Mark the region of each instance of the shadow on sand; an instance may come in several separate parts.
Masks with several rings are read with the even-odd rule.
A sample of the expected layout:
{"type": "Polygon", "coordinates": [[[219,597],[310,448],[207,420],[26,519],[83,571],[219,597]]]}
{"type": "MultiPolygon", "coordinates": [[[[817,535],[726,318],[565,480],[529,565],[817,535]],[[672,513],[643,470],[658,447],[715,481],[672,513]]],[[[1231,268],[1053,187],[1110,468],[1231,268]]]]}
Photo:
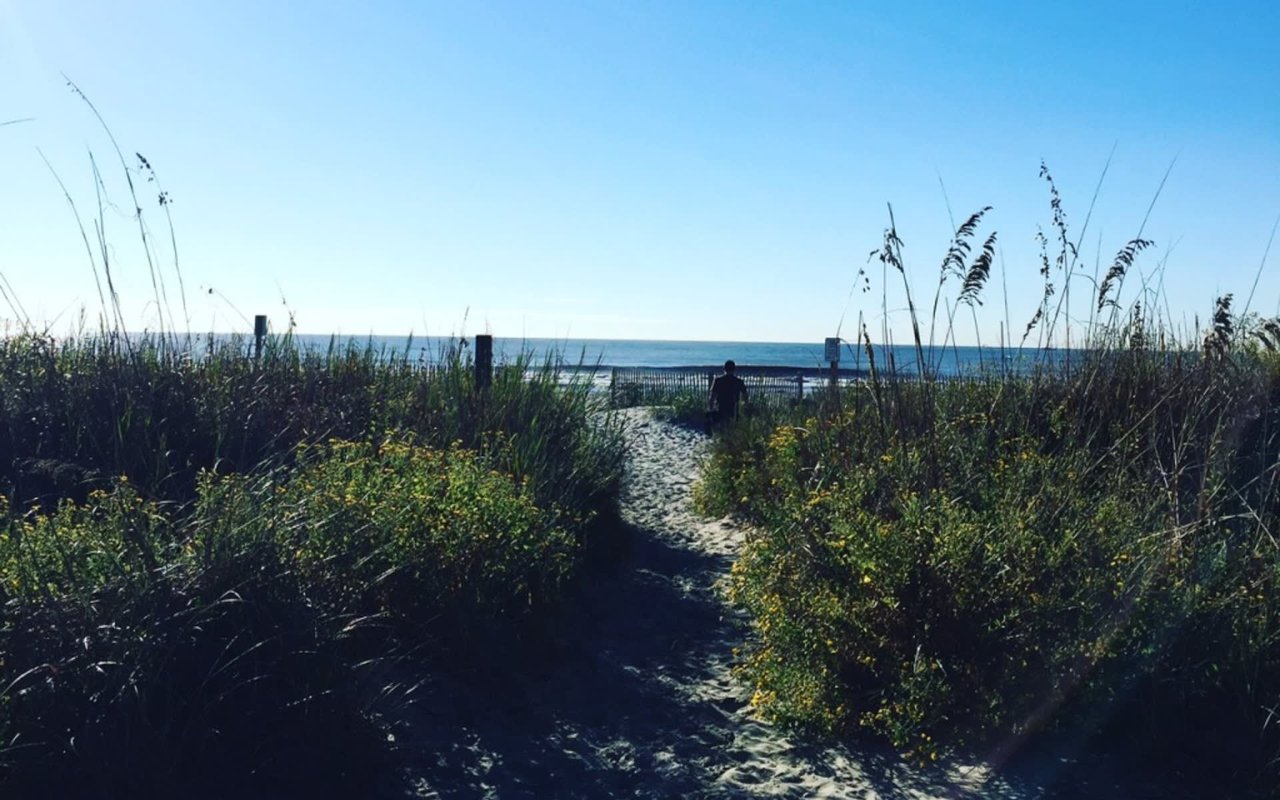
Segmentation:
{"type": "Polygon", "coordinates": [[[744,622],[722,603],[715,581],[728,571],[729,559],[673,545],[653,530],[625,527],[625,555],[610,568],[595,570],[578,588],[543,652],[521,654],[519,662],[468,673],[437,674],[426,682],[396,729],[397,746],[406,768],[406,791],[410,796],[463,798],[738,797],[760,795],[802,797],[1025,797],[1038,795],[1006,783],[967,786],[942,770],[913,771],[888,749],[867,747],[856,752],[794,743],[748,714],[746,691],[730,676],[732,650],[744,637],[744,622]]]}

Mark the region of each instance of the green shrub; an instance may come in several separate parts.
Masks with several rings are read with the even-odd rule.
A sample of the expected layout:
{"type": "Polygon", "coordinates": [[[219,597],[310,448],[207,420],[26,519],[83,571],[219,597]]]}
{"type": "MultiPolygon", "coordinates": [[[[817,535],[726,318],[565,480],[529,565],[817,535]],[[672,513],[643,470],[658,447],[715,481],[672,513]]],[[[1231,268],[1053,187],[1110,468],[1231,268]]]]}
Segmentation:
{"type": "Polygon", "coordinates": [[[0,518],[8,522],[0,532],[0,583],[10,598],[26,601],[75,600],[88,603],[95,593],[114,583],[142,590],[149,585],[159,564],[168,562],[164,551],[172,540],[169,519],[155,503],[144,501],[122,478],[113,491],[94,490],[86,506],[63,500],[55,513],[11,517],[5,499],[0,495],[0,518]]]}
{"type": "MultiPolygon", "coordinates": [[[[902,354],[874,346],[865,323],[856,332],[869,377],[817,398],[817,408],[767,413],[719,436],[695,499],[710,514],[736,513],[754,524],[731,580],[733,597],[755,618],[756,634],[741,664],[761,711],[778,719],[840,736],[870,728],[925,761],[948,748],[992,748],[997,764],[1031,734],[1066,724],[1085,736],[1117,734],[1169,763],[1193,764],[1231,786],[1279,787],[1280,616],[1277,612],[1280,428],[1280,322],[1232,314],[1232,295],[1219,296],[1202,337],[1177,336],[1148,285],[1122,307],[1126,276],[1153,242],[1139,237],[1122,244],[1100,282],[1084,275],[1054,180],[1043,163],[1039,175],[1048,185],[1052,224],[1039,235],[1041,300],[1024,327],[1005,320],[999,345],[980,354],[990,366],[956,380],[941,378],[940,362],[966,315],[982,341],[976,311],[997,255],[995,231],[981,237],[990,207],[960,223],[942,259],[931,307],[917,303],[891,210],[882,245],[872,252],[886,281],[901,282],[901,299],[884,286],[878,312],[888,341],[890,308],[903,307],[911,327],[911,367],[897,367],[902,354]],[[948,282],[959,287],[954,304],[942,297],[948,282]]],[[[870,273],[860,269],[854,283],[870,290],[870,273]]]]}
{"type": "Polygon", "coordinates": [[[1212,767],[1240,776],[1263,767],[1279,743],[1265,711],[1280,702],[1280,624],[1275,604],[1280,555],[1267,533],[1277,522],[1275,495],[1262,484],[1277,456],[1276,369],[1244,360],[1228,372],[1211,363],[1180,364],[1138,356],[1076,378],[886,385],[847,393],[808,417],[776,415],[740,426],[719,439],[696,498],[711,514],[738,513],[756,524],[733,571],[732,595],[755,620],[756,637],[741,663],[759,709],[779,720],[842,736],[870,729],[925,760],[950,747],[991,746],[1062,723],[1098,726],[1117,718],[1161,748],[1200,748],[1212,767]]]}
{"type": "Polygon", "coordinates": [[[7,796],[161,796],[203,785],[212,796],[314,786],[316,794],[367,785],[386,748],[377,729],[377,706],[396,695],[367,684],[381,664],[421,644],[427,632],[437,654],[511,642],[516,623],[550,603],[577,568],[586,532],[616,492],[616,428],[589,420],[590,408],[581,398],[519,386],[495,383],[493,399],[476,413],[475,447],[419,444],[428,435],[394,434],[375,442],[337,440],[301,447],[287,458],[243,474],[197,473],[192,502],[177,504],[144,499],[127,478],[88,493],[84,503],[63,499],[52,511],[0,509],[0,782],[7,796]]]}
{"type": "Polygon", "coordinates": [[[486,465],[481,457],[456,445],[443,451],[415,444],[412,438],[392,437],[378,444],[336,441],[302,454],[303,465],[279,491],[280,517],[276,525],[282,550],[307,586],[319,592],[326,603],[345,610],[414,612],[420,618],[444,612],[485,617],[510,616],[551,599],[574,570],[577,543],[556,512],[538,507],[528,481],[521,482],[486,465]]]}

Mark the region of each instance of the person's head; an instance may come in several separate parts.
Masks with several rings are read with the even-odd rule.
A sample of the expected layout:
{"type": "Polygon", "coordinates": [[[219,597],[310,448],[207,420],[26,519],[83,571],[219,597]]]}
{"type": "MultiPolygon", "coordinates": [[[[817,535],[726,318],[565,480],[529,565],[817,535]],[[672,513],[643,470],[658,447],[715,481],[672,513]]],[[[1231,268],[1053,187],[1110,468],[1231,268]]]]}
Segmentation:
{"type": "Polygon", "coordinates": [[[724,370],[726,374],[732,374],[735,372],[736,366],[735,362],[731,359],[724,362],[724,370]]]}

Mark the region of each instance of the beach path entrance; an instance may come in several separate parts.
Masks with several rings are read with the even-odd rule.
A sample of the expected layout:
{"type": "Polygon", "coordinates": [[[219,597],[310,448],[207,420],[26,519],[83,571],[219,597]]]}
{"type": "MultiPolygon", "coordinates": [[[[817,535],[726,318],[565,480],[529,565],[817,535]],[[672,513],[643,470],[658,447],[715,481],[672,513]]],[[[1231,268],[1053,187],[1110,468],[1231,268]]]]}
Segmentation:
{"type": "MultiPolygon", "coordinates": [[[[728,521],[701,520],[692,509],[690,491],[709,440],[702,433],[655,419],[649,408],[623,409],[631,455],[623,506],[623,554],[594,572],[573,600],[573,614],[558,631],[549,652],[497,672],[433,677],[421,686],[409,717],[397,737],[410,797],[447,798],[1028,798],[1046,795],[1014,778],[991,778],[987,770],[956,763],[917,770],[885,748],[806,745],[758,718],[750,704],[751,689],[733,676],[734,652],[750,636],[747,621],[726,603],[722,587],[745,532],[728,521]]],[[[1098,796],[1118,796],[1104,786],[1098,796]]]]}

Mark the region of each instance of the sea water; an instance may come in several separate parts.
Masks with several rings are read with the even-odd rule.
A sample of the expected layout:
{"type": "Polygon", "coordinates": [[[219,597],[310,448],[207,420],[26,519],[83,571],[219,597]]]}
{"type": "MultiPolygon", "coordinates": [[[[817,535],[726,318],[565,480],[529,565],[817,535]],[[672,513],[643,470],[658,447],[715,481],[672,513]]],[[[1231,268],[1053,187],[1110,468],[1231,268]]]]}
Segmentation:
{"type": "MultiPolygon", "coordinates": [[[[565,367],[607,371],[613,367],[690,368],[716,368],[732,358],[743,372],[753,367],[793,367],[802,371],[827,369],[823,342],[798,343],[644,340],[516,338],[494,337],[494,359],[496,364],[511,363],[523,356],[527,363],[540,364],[548,359],[565,367]]],[[[1054,351],[946,346],[921,349],[929,372],[948,378],[990,371],[1020,371],[1036,364],[1059,363],[1070,354],[1062,350],[1054,351]]],[[[303,334],[295,337],[305,347],[363,347],[429,361],[439,358],[452,348],[475,346],[471,337],[341,337],[303,334]]],[[[919,375],[920,359],[914,347],[877,345],[873,348],[876,368],[886,372],[891,368],[899,375],[919,375]]],[[[851,343],[841,343],[839,368],[857,373],[868,371],[871,365],[866,347],[851,343]]]]}

